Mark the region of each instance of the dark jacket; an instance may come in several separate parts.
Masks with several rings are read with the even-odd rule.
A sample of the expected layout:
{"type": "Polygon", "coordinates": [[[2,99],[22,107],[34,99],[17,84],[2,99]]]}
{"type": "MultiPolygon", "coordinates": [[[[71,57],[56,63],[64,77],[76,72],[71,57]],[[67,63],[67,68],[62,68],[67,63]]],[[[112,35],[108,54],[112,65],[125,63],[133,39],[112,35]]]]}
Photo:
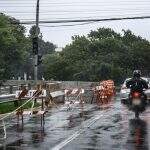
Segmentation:
{"type": "Polygon", "coordinates": [[[131,89],[131,92],[138,91],[136,92],[141,92],[142,94],[143,90],[144,89],[148,89],[148,84],[144,79],[140,78],[133,78],[129,80],[126,82],[126,87],[131,89]]]}

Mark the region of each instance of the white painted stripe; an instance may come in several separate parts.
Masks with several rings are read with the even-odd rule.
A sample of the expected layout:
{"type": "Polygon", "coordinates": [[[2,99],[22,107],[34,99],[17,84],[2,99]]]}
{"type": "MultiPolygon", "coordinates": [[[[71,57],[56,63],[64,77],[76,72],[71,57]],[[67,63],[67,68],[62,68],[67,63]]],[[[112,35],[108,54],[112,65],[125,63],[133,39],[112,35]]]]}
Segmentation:
{"type": "Polygon", "coordinates": [[[73,89],[71,93],[72,94],[76,94],[77,93],[79,89],[73,89]]]}
{"type": "Polygon", "coordinates": [[[0,98],[4,98],[15,97],[15,94],[2,94],[4,95],[0,95],[0,98]]]}
{"type": "Polygon", "coordinates": [[[70,91],[66,89],[64,90],[65,94],[68,94],[66,93],[70,91]]]}
{"type": "Polygon", "coordinates": [[[86,91],[83,89],[82,89],[80,90],[80,94],[82,94],[86,91]]]}
{"type": "Polygon", "coordinates": [[[74,104],[79,104],[80,102],[79,101],[75,101],[74,104]]]}
{"type": "Polygon", "coordinates": [[[103,117],[105,112],[102,113],[104,114],[101,114],[92,119],[88,125],[84,128],[77,131],[72,135],[68,138],[57,145],[52,148],[51,150],[59,150],[66,146],[68,144],[75,139],[81,134],[86,131],[86,129],[90,127],[91,126],[102,117],[103,117]]]}
{"type": "Polygon", "coordinates": [[[60,150],[61,149],[66,145],[79,136],[82,132],[82,130],[80,130],[76,132],[71,136],[67,139],[56,146],[51,149],[53,150],[60,150]]]}

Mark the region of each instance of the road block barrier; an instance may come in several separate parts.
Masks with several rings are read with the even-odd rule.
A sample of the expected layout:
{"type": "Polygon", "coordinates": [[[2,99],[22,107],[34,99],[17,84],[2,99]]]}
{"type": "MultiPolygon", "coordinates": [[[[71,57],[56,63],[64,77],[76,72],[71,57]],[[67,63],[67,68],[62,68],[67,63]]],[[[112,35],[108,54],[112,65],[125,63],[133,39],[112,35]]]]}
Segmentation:
{"type": "Polygon", "coordinates": [[[64,90],[65,94],[65,106],[66,104],[69,109],[72,105],[77,104],[83,104],[84,103],[83,96],[83,95],[85,91],[83,88],[76,88],[72,89],[66,89],[64,90]]]}
{"type": "Polygon", "coordinates": [[[93,88],[96,99],[96,102],[102,104],[106,104],[110,102],[112,98],[115,94],[115,88],[114,81],[112,80],[103,80],[105,81],[101,81],[98,86],[97,85],[94,89],[93,88]]]}

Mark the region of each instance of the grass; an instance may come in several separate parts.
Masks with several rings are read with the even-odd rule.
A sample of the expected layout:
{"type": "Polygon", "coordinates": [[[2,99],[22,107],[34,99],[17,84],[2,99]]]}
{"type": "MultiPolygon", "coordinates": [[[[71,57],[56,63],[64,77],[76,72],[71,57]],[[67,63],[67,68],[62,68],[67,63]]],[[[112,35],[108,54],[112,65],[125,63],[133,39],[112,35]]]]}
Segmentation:
{"type": "MultiPolygon", "coordinates": [[[[1,103],[0,106],[0,114],[8,113],[11,112],[17,108],[18,107],[14,105],[14,102],[10,102],[6,103],[1,103]]],[[[23,106],[24,109],[28,109],[31,108],[32,104],[32,102],[28,102],[27,104],[23,106]]],[[[41,105],[39,103],[35,103],[34,107],[38,107],[41,105]]],[[[27,101],[22,101],[22,104],[26,102],[27,101]]]]}

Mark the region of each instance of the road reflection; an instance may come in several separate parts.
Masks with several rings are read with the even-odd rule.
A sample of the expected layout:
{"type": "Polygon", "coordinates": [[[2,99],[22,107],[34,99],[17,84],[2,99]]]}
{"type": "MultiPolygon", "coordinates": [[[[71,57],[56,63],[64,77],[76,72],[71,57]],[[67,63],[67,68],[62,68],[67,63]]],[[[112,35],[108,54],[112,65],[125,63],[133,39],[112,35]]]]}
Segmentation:
{"type": "Polygon", "coordinates": [[[130,150],[130,149],[133,150],[146,150],[150,149],[148,147],[148,137],[147,122],[143,121],[145,120],[136,119],[133,119],[129,120],[129,134],[127,142],[127,148],[130,150]]]}
{"type": "Polygon", "coordinates": [[[44,137],[46,136],[44,129],[42,129],[31,133],[31,139],[30,137],[28,141],[25,141],[22,136],[22,139],[21,137],[15,140],[15,141],[8,144],[4,142],[3,143],[3,147],[0,147],[0,150],[6,150],[4,149],[9,150],[19,150],[25,148],[23,149],[28,149],[28,147],[29,143],[33,143],[31,144],[38,143],[42,143],[44,141],[44,137]]]}
{"type": "Polygon", "coordinates": [[[68,120],[68,124],[66,128],[67,129],[71,129],[80,125],[81,125],[82,122],[86,120],[91,118],[91,116],[92,110],[87,111],[85,110],[84,109],[84,105],[80,105],[79,109],[80,109],[79,113],[77,114],[70,114],[70,116],[66,119],[68,120]]]}
{"type": "Polygon", "coordinates": [[[44,138],[46,135],[44,128],[41,129],[37,131],[33,132],[32,133],[32,142],[35,143],[43,142],[44,140],[44,138]]]}

